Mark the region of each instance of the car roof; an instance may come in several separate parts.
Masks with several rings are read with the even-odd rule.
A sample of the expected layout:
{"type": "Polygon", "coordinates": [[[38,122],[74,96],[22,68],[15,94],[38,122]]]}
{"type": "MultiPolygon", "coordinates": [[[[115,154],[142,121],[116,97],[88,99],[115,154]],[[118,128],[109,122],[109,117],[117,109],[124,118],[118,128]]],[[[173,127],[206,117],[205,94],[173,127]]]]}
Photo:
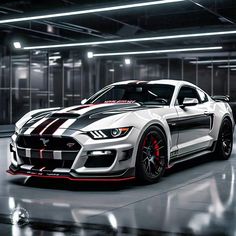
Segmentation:
{"type": "Polygon", "coordinates": [[[175,86],[189,85],[190,86],[196,87],[195,85],[189,82],[181,80],[165,79],[161,79],[159,80],[146,81],[134,80],[130,80],[118,82],[111,84],[114,85],[118,85],[135,84],[141,84],[139,85],[144,84],[167,84],[175,86]]]}

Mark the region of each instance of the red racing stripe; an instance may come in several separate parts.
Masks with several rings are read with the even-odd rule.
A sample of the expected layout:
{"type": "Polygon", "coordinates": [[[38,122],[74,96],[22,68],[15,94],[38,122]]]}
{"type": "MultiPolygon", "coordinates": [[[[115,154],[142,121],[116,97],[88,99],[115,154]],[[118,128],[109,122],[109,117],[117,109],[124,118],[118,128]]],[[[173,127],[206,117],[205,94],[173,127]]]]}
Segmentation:
{"type": "Polygon", "coordinates": [[[42,134],[43,135],[51,135],[64,123],[69,119],[60,119],[56,121],[49,126],[42,134]]]}
{"type": "Polygon", "coordinates": [[[50,118],[46,120],[34,129],[31,133],[32,134],[38,134],[48,125],[55,120],[54,118],[50,118]]]}
{"type": "Polygon", "coordinates": [[[86,105],[80,106],[69,111],[66,112],[74,111],[77,111],[91,106],[92,105],[94,104],[88,104],[90,105],[86,105]]]}

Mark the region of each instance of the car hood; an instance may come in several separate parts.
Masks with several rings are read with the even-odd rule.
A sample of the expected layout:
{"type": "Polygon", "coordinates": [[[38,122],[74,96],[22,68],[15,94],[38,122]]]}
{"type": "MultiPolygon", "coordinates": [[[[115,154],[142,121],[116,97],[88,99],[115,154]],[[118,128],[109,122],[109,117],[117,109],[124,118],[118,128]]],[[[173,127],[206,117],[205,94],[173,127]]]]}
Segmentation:
{"type": "Polygon", "coordinates": [[[58,110],[54,111],[50,111],[47,113],[40,113],[31,118],[24,124],[22,128],[22,132],[27,131],[25,130],[31,128],[35,128],[39,125],[36,124],[42,124],[41,120],[45,123],[45,127],[51,123],[49,122],[55,122],[53,130],[54,132],[56,128],[60,128],[76,130],[89,130],[92,126],[96,128],[96,122],[105,119],[110,122],[103,124],[104,128],[108,127],[114,123],[118,119],[124,116],[125,114],[136,111],[140,109],[148,109],[137,103],[127,104],[129,103],[105,103],[103,104],[94,104],[82,105],[65,108],[58,110]],[[68,123],[68,127],[66,126],[66,122],[68,123]]]}

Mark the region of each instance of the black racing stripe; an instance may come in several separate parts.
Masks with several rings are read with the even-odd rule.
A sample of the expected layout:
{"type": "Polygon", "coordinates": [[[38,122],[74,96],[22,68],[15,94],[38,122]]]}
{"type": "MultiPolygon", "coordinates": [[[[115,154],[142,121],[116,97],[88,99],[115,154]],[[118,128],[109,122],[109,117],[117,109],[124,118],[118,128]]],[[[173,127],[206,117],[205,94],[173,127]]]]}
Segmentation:
{"type": "Polygon", "coordinates": [[[70,129],[81,129],[88,125],[97,121],[101,119],[109,116],[116,115],[123,112],[128,112],[132,110],[143,109],[143,107],[135,103],[133,104],[118,104],[106,106],[101,107],[93,109],[80,116],[70,127],[70,129]],[[105,113],[107,114],[100,115],[98,114],[101,113],[105,113]]]}
{"type": "MultiPolygon", "coordinates": [[[[105,107],[101,108],[95,110],[95,109],[82,115],[70,126],[70,130],[66,130],[65,133],[66,131],[65,135],[72,135],[74,131],[72,130],[78,130],[83,128],[97,121],[107,117],[113,116],[119,114],[128,112],[132,111],[136,111],[140,109],[145,110],[146,108],[146,110],[150,109],[150,107],[146,107],[135,104],[126,104],[126,106],[125,107],[123,103],[123,107],[119,107],[118,104],[111,107],[107,107],[105,110],[105,107]]],[[[154,107],[153,109],[162,108],[160,107],[154,107]]]]}
{"type": "Polygon", "coordinates": [[[43,133],[43,135],[50,135],[54,133],[60,126],[68,120],[69,119],[60,119],[56,121],[49,126],[43,133]]]}
{"type": "Polygon", "coordinates": [[[211,121],[211,117],[203,114],[201,115],[190,116],[177,118],[169,119],[167,121],[170,128],[171,133],[185,131],[190,131],[196,129],[205,129],[209,130],[210,129],[211,121]]]}
{"type": "Polygon", "coordinates": [[[81,115],[81,117],[84,116],[89,116],[96,113],[100,113],[110,111],[116,111],[124,109],[131,108],[129,109],[133,108],[135,109],[140,107],[141,106],[136,103],[114,103],[114,104],[112,103],[111,105],[107,106],[108,103],[104,103],[104,106],[100,107],[96,107],[85,113],[86,114],[81,115]]]}
{"type": "Polygon", "coordinates": [[[34,129],[31,133],[32,134],[38,134],[48,125],[56,119],[50,118],[46,120],[34,129]]]}
{"type": "Polygon", "coordinates": [[[83,105],[85,106],[80,106],[75,108],[68,111],[67,112],[73,111],[77,111],[82,109],[90,107],[92,105],[83,105]]]}

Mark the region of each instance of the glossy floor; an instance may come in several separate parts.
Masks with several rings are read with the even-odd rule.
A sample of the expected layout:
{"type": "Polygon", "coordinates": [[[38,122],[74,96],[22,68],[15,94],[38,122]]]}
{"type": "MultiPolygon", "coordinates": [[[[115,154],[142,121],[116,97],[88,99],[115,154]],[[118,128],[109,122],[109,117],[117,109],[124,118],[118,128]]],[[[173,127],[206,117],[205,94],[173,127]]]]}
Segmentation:
{"type": "Polygon", "coordinates": [[[42,235],[62,235],[66,234],[73,235],[170,235],[186,234],[201,235],[236,235],[236,191],[235,187],[236,161],[236,149],[234,149],[230,161],[218,161],[212,160],[208,157],[203,157],[174,167],[166,173],[159,183],[146,186],[139,185],[134,182],[124,184],[72,183],[64,181],[46,181],[29,178],[8,176],[5,171],[9,164],[9,139],[0,139],[0,235],[32,235],[36,233],[42,235]],[[9,223],[15,208],[24,208],[29,216],[29,221],[23,228],[9,223]]]}

